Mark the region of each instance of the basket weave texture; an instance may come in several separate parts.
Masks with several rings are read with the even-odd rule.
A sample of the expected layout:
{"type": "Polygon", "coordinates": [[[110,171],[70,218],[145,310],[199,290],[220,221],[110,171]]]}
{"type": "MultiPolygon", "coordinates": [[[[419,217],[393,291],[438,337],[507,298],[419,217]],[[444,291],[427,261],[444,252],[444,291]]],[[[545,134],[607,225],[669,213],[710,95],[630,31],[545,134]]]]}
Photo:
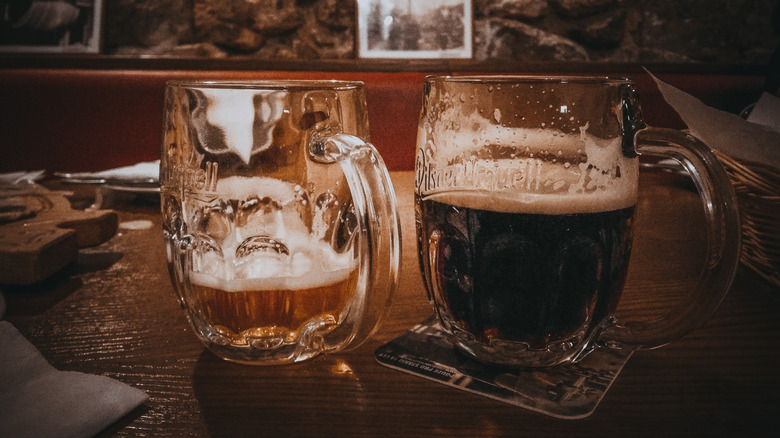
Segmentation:
{"type": "Polygon", "coordinates": [[[716,152],[728,175],[735,189],[742,223],[742,247],[741,262],[774,285],[780,287],[780,174],[777,170],[761,164],[742,162],[720,152],[716,152]]]}

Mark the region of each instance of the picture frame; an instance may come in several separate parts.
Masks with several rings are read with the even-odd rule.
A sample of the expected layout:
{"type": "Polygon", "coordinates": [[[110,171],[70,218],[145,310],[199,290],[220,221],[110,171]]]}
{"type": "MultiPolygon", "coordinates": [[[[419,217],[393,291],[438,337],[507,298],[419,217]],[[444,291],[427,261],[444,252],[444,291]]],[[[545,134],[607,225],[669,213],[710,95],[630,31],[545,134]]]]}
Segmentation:
{"type": "Polygon", "coordinates": [[[473,55],[473,9],[471,0],[428,0],[424,1],[408,0],[357,0],[357,50],[359,58],[378,59],[470,59],[473,55]]]}
{"type": "Polygon", "coordinates": [[[22,2],[14,0],[0,0],[0,53],[60,54],[65,53],[101,53],[102,47],[104,0],[38,0],[30,2],[22,2]]]}

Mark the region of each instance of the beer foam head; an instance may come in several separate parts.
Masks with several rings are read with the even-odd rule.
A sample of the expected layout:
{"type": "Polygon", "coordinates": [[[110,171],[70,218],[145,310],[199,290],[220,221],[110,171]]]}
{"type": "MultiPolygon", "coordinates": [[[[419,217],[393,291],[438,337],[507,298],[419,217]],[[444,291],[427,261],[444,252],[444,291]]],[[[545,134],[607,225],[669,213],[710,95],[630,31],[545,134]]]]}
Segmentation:
{"type": "Polygon", "coordinates": [[[475,192],[465,191],[461,192],[454,192],[438,193],[424,198],[460,207],[507,213],[518,213],[556,215],[567,214],[595,213],[616,210],[631,207],[636,204],[636,197],[617,198],[606,194],[585,196],[568,194],[553,196],[540,195],[475,192]]]}
{"type": "Polygon", "coordinates": [[[218,181],[216,190],[219,196],[224,199],[231,199],[244,201],[253,197],[268,197],[281,204],[287,203],[295,199],[296,195],[295,185],[281,180],[265,177],[252,177],[232,176],[218,181]]]}
{"type": "Polygon", "coordinates": [[[236,200],[239,207],[247,200],[269,198],[274,207],[243,215],[241,221],[233,219],[233,228],[218,241],[214,239],[208,243],[212,246],[203,246],[203,251],[193,254],[193,270],[190,274],[192,282],[225,290],[268,290],[281,288],[296,289],[328,285],[345,278],[354,269],[355,263],[352,252],[338,253],[316,233],[311,232],[298,211],[297,195],[301,188],[286,181],[264,177],[246,177],[234,176],[220,180],[217,185],[217,194],[223,200],[236,200]],[[212,247],[218,247],[219,251],[210,251],[212,247]]]}
{"type": "Polygon", "coordinates": [[[638,159],[623,156],[621,137],[600,138],[588,133],[587,123],[572,132],[563,132],[552,127],[524,128],[500,125],[500,114],[492,114],[492,120],[475,113],[465,116],[452,109],[443,113],[440,120],[433,124],[421,124],[418,139],[418,174],[417,189],[422,197],[462,206],[497,211],[554,214],[599,212],[629,207],[636,204],[638,187],[638,159]]]}
{"type": "Polygon", "coordinates": [[[495,123],[496,117],[492,121],[474,113],[464,117],[453,109],[444,113],[441,120],[433,126],[426,127],[427,133],[421,133],[420,137],[430,139],[435,152],[445,160],[492,145],[500,145],[521,150],[527,148],[531,151],[547,150],[556,152],[560,151],[567,155],[574,155],[582,146],[572,139],[572,133],[564,133],[554,129],[546,129],[542,127],[537,129],[512,127],[495,123]]]}
{"type": "Polygon", "coordinates": [[[274,205],[274,210],[257,216],[250,216],[236,229],[234,234],[225,244],[229,247],[236,247],[247,236],[266,234],[284,241],[291,245],[296,245],[310,240],[310,230],[302,218],[297,208],[296,199],[302,188],[289,182],[267,177],[250,177],[232,176],[219,181],[216,190],[221,199],[226,200],[246,201],[253,198],[267,199],[274,205]]]}
{"type": "Polygon", "coordinates": [[[225,272],[215,272],[211,270],[189,272],[190,281],[195,284],[233,292],[252,290],[291,290],[310,289],[330,285],[345,279],[357,268],[351,254],[338,254],[329,246],[322,242],[310,242],[309,245],[292,249],[290,255],[283,260],[270,254],[262,255],[252,260],[248,270],[238,276],[232,270],[227,277],[225,272]]]}

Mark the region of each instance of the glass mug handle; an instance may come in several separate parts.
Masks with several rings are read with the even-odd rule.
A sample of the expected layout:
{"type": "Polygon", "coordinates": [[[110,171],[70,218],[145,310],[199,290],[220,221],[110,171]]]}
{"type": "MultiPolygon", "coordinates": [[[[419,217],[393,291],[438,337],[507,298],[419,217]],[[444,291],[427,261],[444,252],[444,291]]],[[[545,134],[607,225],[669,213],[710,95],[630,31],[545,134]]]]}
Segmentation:
{"type": "Polygon", "coordinates": [[[704,268],[693,290],[684,301],[659,319],[642,323],[624,323],[619,321],[617,325],[606,328],[599,338],[603,341],[613,341],[637,345],[646,349],[659,347],[681,338],[700,326],[713,314],[728,292],[738,266],[741,244],[741,229],[736,197],[732,184],[714,153],[698,139],[682,131],[664,128],[644,127],[634,135],[634,147],[638,154],[675,159],[688,171],[702,199],[706,221],[707,245],[704,268]]]}
{"type": "Polygon", "coordinates": [[[400,266],[401,232],[395,192],[387,169],[381,157],[373,145],[355,136],[341,133],[327,135],[320,133],[310,142],[309,155],[312,160],[321,163],[338,163],[343,171],[351,192],[359,239],[357,243],[359,259],[356,299],[342,325],[324,337],[325,351],[331,347],[330,343],[338,343],[331,348],[349,349],[359,346],[375,332],[388,311],[399,280],[400,266]]]}

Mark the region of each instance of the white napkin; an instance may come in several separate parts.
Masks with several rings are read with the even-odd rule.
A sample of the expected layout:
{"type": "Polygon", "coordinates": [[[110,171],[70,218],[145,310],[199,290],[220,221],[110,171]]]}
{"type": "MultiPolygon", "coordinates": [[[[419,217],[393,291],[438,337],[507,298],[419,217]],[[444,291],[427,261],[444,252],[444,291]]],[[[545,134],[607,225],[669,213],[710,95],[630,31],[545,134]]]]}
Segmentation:
{"type": "Polygon", "coordinates": [[[680,116],[692,134],[714,149],[740,160],[765,165],[780,170],[780,132],[764,125],[748,121],[737,115],[715,109],[704,104],[694,97],[660,80],[651,74],[664,98],[680,116]]]}
{"type": "Polygon", "coordinates": [[[776,131],[780,132],[780,97],[764,92],[756,103],[749,115],[748,114],[747,120],[751,122],[770,127],[776,131]]]}
{"type": "Polygon", "coordinates": [[[92,437],[146,401],[149,396],[144,392],[108,377],[68,371],[59,371],[52,367],[34,346],[27,341],[15,327],[6,321],[0,321],[0,437],[92,437]]]}

